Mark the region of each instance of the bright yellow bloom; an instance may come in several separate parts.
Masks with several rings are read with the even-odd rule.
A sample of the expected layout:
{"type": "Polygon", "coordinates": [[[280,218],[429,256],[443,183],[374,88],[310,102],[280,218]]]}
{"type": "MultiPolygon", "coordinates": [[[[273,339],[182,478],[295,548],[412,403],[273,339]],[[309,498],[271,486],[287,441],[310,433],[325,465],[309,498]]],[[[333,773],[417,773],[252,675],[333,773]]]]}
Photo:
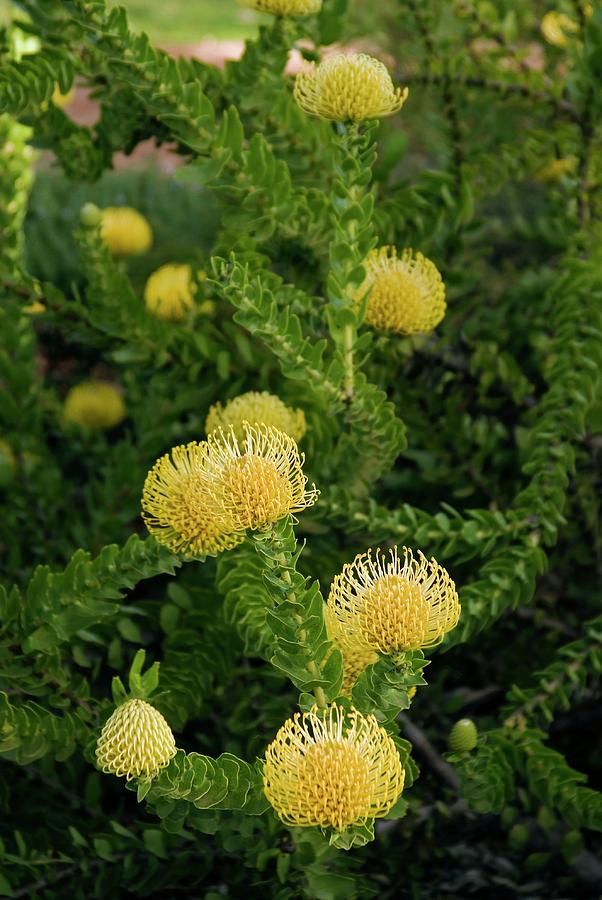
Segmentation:
{"type": "Polygon", "coordinates": [[[209,444],[193,442],[186,445],[174,447],[171,452],[158,460],[148,474],[144,484],[142,501],[143,517],[149,532],[160,542],[174,552],[190,558],[215,554],[234,547],[243,540],[244,535],[234,533],[225,526],[225,511],[216,505],[214,496],[215,488],[214,481],[208,469],[208,458],[209,444]]]}
{"type": "Polygon", "coordinates": [[[263,425],[245,427],[245,437],[239,442],[232,431],[226,432],[220,430],[208,436],[207,470],[211,473],[214,484],[213,500],[216,513],[222,512],[229,527],[234,531],[259,528],[277,521],[285,516],[302,510],[316,502],[318,495],[315,486],[306,491],[307,479],[302,470],[304,459],[292,437],[273,427],[263,425]]]}
{"type": "Polygon", "coordinates": [[[403,334],[420,334],[432,331],[444,317],[446,308],[444,283],[436,266],[419,252],[415,253],[410,249],[405,249],[399,258],[395,248],[386,246],[372,251],[364,262],[367,277],[355,296],[358,303],[370,288],[365,319],[366,323],[377,329],[403,334]]]}
{"type": "Polygon", "coordinates": [[[153,241],[153,234],[149,223],[143,215],[131,207],[124,206],[120,207],[108,207],[102,210],[101,233],[103,239],[111,254],[118,256],[140,255],[149,250],[153,241]]]}
{"type": "Polygon", "coordinates": [[[34,301],[23,307],[23,312],[29,315],[38,315],[44,313],[46,310],[46,306],[42,302],[38,301],[34,301]]]}
{"type": "Polygon", "coordinates": [[[280,818],[286,825],[330,827],[340,832],[353,824],[362,824],[368,820],[386,815],[402,793],[404,773],[398,752],[392,739],[372,715],[364,716],[354,709],[347,713],[334,703],[325,713],[319,713],[316,707],[304,714],[297,713],[282,726],[272,744],[267,748],[263,779],[265,795],[280,818]]]}
{"type": "Polygon", "coordinates": [[[205,425],[208,434],[220,428],[232,428],[238,441],[245,438],[245,423],[253,425],[264,424],[280,430],[299,442],[306,432],[306,422],[302,409],[290,409],[278,397],[267,392],[259,392],[249,391],[227,402],[225,406],[218,402],[210,408],[205,425]]]}
{"type": "Polygon", "coordinates": [[[177,751],[173,734],[163,715],[150,704],[140,699],[130,699],[118,707],[104,725],[96,749],[96,757],[98,765],[104,772],[113,774],[119,777],[125,776],[128,781],[141,776],[152,777],[156,776],[162,768],[168,764],[177,751]]]}
{"type": "Polygon", "coordinates": [[[338,627],[348,642],[356,641],[385,654],[406,650],[430,647],[440,642],[445,634],[456,626],[461,611],[454,583],[445,569],[434,560],[428,561],[419,550],[417,558],[404,546],[402,559],[395,548],[387,555],[377,550],[374,559],[371,550],[356,557],[353,563],[345,565],[342,572],[333,581],[328,599],[329,614],[338,620],[338,627]]]}
{"type": "Polygon", "coordinates": [[[159,459],[146,478],[142,500],[143,516],[148,529],[158,540],[175,552],[194,557],[217,553],[231,548],[243,540],[246,529],[257,529],[313,504],[319,495],[315,488],[306,491],[307,480],[302,471],[303,459],[293,438],[276,429],[263,425],[252,427],[246,425],[244,440],[238,442],[232,430],[227,433],[220,429],[209,436],[207,441],[176,447],[167,455],[159,459]]]}
{"type": "Polygon", "coordinates": [[[538,181],[545,183],[558,181],[566,175],[570,174],[575,171],[578,162],[576,156],[572,156],[564,158],[551,160],[536,172],[535,177],[538,181]]]}
{"type": "Polygon", "coordinates": [[[343,658],[343,679],[341,687],[341,695],[349,697],[358,678],[368,666],[378,661],[378,654],[360,638],[353,634],[347,636],[341,627],[333,607],[327,604],[324,609],[324,616],[328,637],[336,648],[340,650],[343,658]]]}
{"type": "Polygon", "coordinates": [[[70,389],[64,401],[63,416],[65,421],[100,430],[111,428],[119,423],[125,418],[126,408],[122,395],[113,385],[102,381],[87,381],[79,384],[70,389]]]}
{"type": "Polygon", "coordinates": [[[53,104],[59,108],[63,108],[69,105],[73,101],[76,92],[74,86],[64,94],[61,92],[60,87],[56,85],[51,98],[53,104]]]}
{"type": "Polygon", "coordinates": [[[273,14],[279,16],[304,16],[319,12],[322,6],[322,0],[246,0],[245,4],[256,10],[273,14]]]}
{"type": "Polygon", "coordinates": [[[543,36],[548,43],[559,48],[564,48],[568,46],[570,40],[569,36],[578,32],[579,28],[576,22],[563,13],[555,11],[551,11],[545,14],[541,22],[540,27],[543,36]]]}
{"type": "Polygon", "coordinates": [[[144,296],[147,309],[150,313],[158,318],[176,321],[184,319],[193,306],[195,286],[191,266],[186,264],[166,264],[152,273],[147,280],[144,292],[144,296]]]}
{"type": "Polygon", "coordinates": [[[317,66],[313,63],[311,68],[296,77],[294,96],[300,107],[309,114],[330,120],[358,122],[392,115],[400,110],[408,95],[408,88],[395,88],[388,71],[383,63],[365,54],[336,54],[324,60],[317,66]]]}

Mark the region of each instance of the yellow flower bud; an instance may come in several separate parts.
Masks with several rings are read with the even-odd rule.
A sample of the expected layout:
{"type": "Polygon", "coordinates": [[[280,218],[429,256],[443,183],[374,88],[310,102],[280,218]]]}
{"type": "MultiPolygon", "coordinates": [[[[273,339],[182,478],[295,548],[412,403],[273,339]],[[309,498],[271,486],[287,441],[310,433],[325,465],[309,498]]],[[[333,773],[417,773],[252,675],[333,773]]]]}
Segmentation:
{"type": "Polygon", "coordinates": [[[183,320],[194,305],[194,285],[191,266],[184,264],[166,264],[152,273],[147,280],[144,292],[145,303],[148,311],[157,318],[175,321],[183,320]]]}
{"type": "Polygon", "coordinates": [[[386,654],[407,650],[430,647],[440,642],[446,633],[456,626],[460,613],[460,606],[454,583],[447,572],[433,560],[428,561],[419,550],[417,559],[413,556],[412,551],[404,547],[401,559],[395,547],[388,555],[377,550],[374,559],[371,550],[356,557],[352,564],[346,564],[341,572],[333,581],[328,599],[329,617],[337,619],[337,627],[346,643],[356,643],[386,654]]]}
{"type": "Polygon", "coordinates": [[[118,424],[125,418],[126,412],[125,404],[121,393],[111,384],[101,381],[87,381],[79,384],[70,389],[64,401],[63,416],[66,422],[78,424],[93,429],[108,429],[118,424]]]}
{"type": "Polygon", "coordinates": [[[317,66],[313,63],[311,68],[296,77],[294,96],[300,107],[309,114],[326,119],[344,122],[360,122],[392,115],[400,110],[408,95],[408,88],[394,88],[390,75],[383,63],[365,54],[336,54],[324,60],[317,66]]]}
{"type": "Polygon", "coordinates": [[[550,11],[544,15],[540,27],[543,36],[548,43],[559,48],[564,48],[569,45],[570,35],[574,35],[579,29],[578,24],[565,14],[555,11],[550,11]]]}
{"type": "Polygon", "coordinates": [[[226,429],[231,427],[238,441],[245,438],[245,423],[253,425],[266,425],[280,430],[298,442],[306,433],[306,421],[302,409],[292,409],[284,404],[278,397],[267,392],[258,392],[250,391],[229,401],[223,406],[218,402],[210,408],[205,425],[208,434],[222,428],[226,429]]]}
{"type": "Polygon", "coordinates": [[[56,85],[51,98],[53,104],[59,108],[63,108],[71,104],[71,103],[75,97],[75,87],[73,87],[64,94],[61,92],[60,87],[56,85]]]}
{"type": "Polygon", "coordinates": [[[135,209],[125,206],[120,207],[108,207],[102,210],[101,229],[101,235],[111,254],[118,256],[140,255],[148,251],[153,241],[153,235],[150,225],[145,217],[135,209]]]}
{"type": "Polygon", "coordinates": [[[553,182],[559,181],[565,176],[574,172],[577,166],[577,159],[574,155],[566,158],[552,160],[547,163],[535,173],[535,178],[542,183],[553,182]]]}
{"type": "Polygon", "coordinates": [[[446,308],[444,283],[436,266],[419,252],[415,253],[410,249],[405,249],[399,258],[395,248],[385,246],[372,252],[364,262],[366,277],[356,296],[357,303],[370,290],[366,311],[365,321],[374,328],[406,335],[426,333],[432,331],[444,317],[446,308]]]}
{"type": "Polygon", "coordinates": [[[308,713],[297,713],[284,724],[267,750],[264,771],[264,790],[267,798],[282,821],[289,826],[319,826],[341,831],[352,825],[386,815],[403,791],[404,773],[398,752],[392,739],[372,715],[364,716],[353,708],[348,712],[334,704],[322,713],[315,707],[308,713]]]}
{"type": "Polygon", "coordinates": [[[117,707],[104,726],[97,744],[96,755],[98,766],[105,772],[121,777],[125,776],[128,781],[135,777],[155,777],[162,768],[168,764],[177,751],[173,734],[163,715],[146,701],[139,699],[131,699],[117,707]]]}

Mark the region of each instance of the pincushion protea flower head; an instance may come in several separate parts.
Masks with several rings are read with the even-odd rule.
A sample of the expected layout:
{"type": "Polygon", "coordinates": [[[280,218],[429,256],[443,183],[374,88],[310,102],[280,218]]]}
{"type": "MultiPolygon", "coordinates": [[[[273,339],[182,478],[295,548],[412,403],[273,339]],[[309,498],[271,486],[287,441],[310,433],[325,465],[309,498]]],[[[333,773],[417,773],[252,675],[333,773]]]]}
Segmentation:
{"type": "Polygon", "coordinates": [[[101,211],[101,235],[111,254],[117,256],[139,255],[144,253],[152,246],[153,235],[150,225],[143,215],[131,207],[125,206],[121,207],[107,207],[101,211]]]}
{"type": "Polygon", "coordinates": [[[194,283],[191,266],[184,264],[166,264],[152,273],[147,280],[144,291],[144,297],[147,310],[157,318],[173,321],[183,320],[193,306],[194,283]]]}
{"type": "Polygon", "coordinates": [[[234,533],[226,527],[223,507],[216,509],[214,480],[208,473],[208,443],[191,442],[174,448],[158,460],[148,474],[144,484],[142,502],[143,518],[150,533],[161,543],[173,551],[189,558],[210,555],[232,548],[243,540],[243,535],[234,533]]]}
{"type": "Polygon", "coordinates": [[[66,422],[75,423],[93,429],[101,430],[110,428],[121,422],[126,414],[125,404],[121,394],[111,383],[100,381],[87,381],[79,384],[70,389],[65,399],[63,409],[63,417],[66,422]]]}
{"type": "Polygon", "coordinates": [[[276,428],[298,441],[303,437],[306,431],[305,415],[301,409],[290,409],[278,397],[267,392],[257,392],[251,391],[234,398],[223,406],[218,402],[210,408],[205,427],[207,432],[211,433],[221,428],[231,427],[238,441],[245,438],[245,423],[253,425],[262,424],[276,428]]]}
{"type": "Polygon", "coordinates": [[[309,713],[297,713],[282,726],[272,744],[267,748],[263,779],[265,795],[280,818],[286,825],[331,827],[339,832],[354,824],[363,824],[368,820],[386,815],[400,796],[404,782],[404,772],[398,752],[392,739],[372,715],[364,716],[353,708],[348,712],[334,703],[322,714],[314,707],[309,713]]]}
{"type": "Polygon", "coordinates": [[[128,781],[141,776],[154,777],[163,767],[167,765],[176,752],[175,740],[171,730],[163,715],[146,701],[139,699],[131,699],[117,707],[104,726],[97,744],[96,755],[98,765],[105,772],[121,777],[125,776],[128,781]]]}
{"type": "Polygon", "coordinates": [[[314,487],[306,491],[307,480],[302,468],[304,457],[299,451],[294,439],[278,429],[264,424],[253,426],[246,424],[244,438],[239,442],[231,428],[229,432],[220,430],[208,436],[207,470],[212,478],[214,504],[223,514],[228,527],[234,531],[259,528],[277,521],[285,516],[302,510],[315,503],[319,494],[314,487]]]}
{"type": "Polygon", "coordinates": [[[271,13],[278,16],[304,16],[319,12],[322,6],[322,0],[245,0],[245,4],[256,10],[263,12],[271,13]]]}
{"type": "Polygon", "coordinates": [[[295,82],[294,95],[299,106],[307,113],[321,118],[345,122],[360,122],[392,115],[400,110],[408,96],[408,88],[395,88],[388,71],[383,63],[365,54],[337,54],[329,57],[298,75],[295,82]]]}
{"type": "Polygon", "coordinates": [[[456,626],[461,611],[454,583],[445,569],[438,565],[434,559],[429,562],[419,550],[416,558],[408,548],[403,547],[403,557],[399,556],[396,547],[386,554],[377,549],[374,559],[371,550],[356,557],[353,563],[345,565],[342,572],[333,581],[328,599],[329,615],[337,618],[339,628],[348,642],[356,641],[385,654],[432,646],[440,642],[445,634],[456,626]]]}
{"type": "Polygon", "coordinates": [[[404,249],[400,257],[394,247],[386,246],[373,251],[364,262],[366,277],[356,296],[357,302],[370,290],[366,311],[365,321],[375,328],[402,334],[417,334],[430,332],[444,317],[446,308],[444,283],[436,266],[419,252],[415,253],[410,249],[404,249]]]}
{"type": "Polygon", "coordinates": [[[142,503],[143,517],[150,532],[173,551],[189,557],[205,556],[230,549],[243,540],[246,529],[260,528],[313,504],[319,495],[315,488],[306,491],[307,480],[302,471],[303,459],[293,438],[265,424],[253,427],[246,424],[244,438],[239,442],[231,428],[227,433],[220,429],[209,436],[207,441],[177,447],[158,461],[148,474],[144,485],[142,503]]]}

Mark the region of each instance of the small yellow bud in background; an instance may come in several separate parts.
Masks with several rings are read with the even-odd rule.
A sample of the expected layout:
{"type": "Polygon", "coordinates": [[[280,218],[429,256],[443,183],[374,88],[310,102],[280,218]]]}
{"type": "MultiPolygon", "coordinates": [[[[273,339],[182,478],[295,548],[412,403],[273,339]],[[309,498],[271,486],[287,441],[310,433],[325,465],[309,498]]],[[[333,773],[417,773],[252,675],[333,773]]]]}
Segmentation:
{"type": "Polygon", "coordinates": [[[72,102],[75,97],[76,91],[74,86],[64,94],[61,91],[58,85],[54,89],[51,99],[54,105],[60,108],[65,108],[72,102]]]}
{"type": "Polygon", "coordinates": [[[23,312],[29,315],[38,315],[44,313],[46,309],[45,305],[39,301],[33,301],[33,302],[23,307],[23,312]]]}
{"type": "Polygon", "coordinates": [[[258,11],[270,13],[279,16],[305,16],[319,12],[322,6],[322,0],[245,0],[244,5],[249,7],[258,11]]]}
{"type": "Polygon", "coordinates": [[[404,786],[404,772],[397,749],[391,737],[372,715],[364,716],[353,708],[348,712],[334,704],[322,713],[315,707],[308,713],[297,713],[284,724],[267,750],[264,771],[264,790],[267,798],[281,820],[287,825],[306,827],[314,826],[329,827],[338,831],[386,815],[400,796],[404,786]]]}
{"type": "Polygon", "coordinates": [[[560,159],[553,159],[547,163],[535,173],[535,179],[543,183],[560,181],[566,175],[573,173],[576,169],[578,161],[575,155],[560,159]]]}
{"type": "Polygon", "coordinates": [[[125,418],[126,412],[125,404],[122,395],[112,384],[101,381],[87,381],[79,384],[70,389],[64,401],[63,417],[66,422],[78,424],[93,429],[103,430],[108,429],[118,424],[125,418]]]}
{"type": "Polygon", "coordinates": [[[186,264],[166,264],[152,273],[147,280],[144,292],[144,297],[147,310],[157,318],[173,321],[179,321],[185,318],[194,305],[194,293],[195,285],[193,279],[191,266],[186,264]]]}
{"type": "Polygon", "coordinates": [[[564,48],[568,46],[570,40],[570,36],[579,31],[579,25],[565,14],[555,11],[550,11],[544,15],[540,27],[542,35],[548,43],[559,48],[564,48]]]}
{"type": "Polygon", "coordinates": [[[258,392],[250,391],[229,401],[223,406],[218,402],[210,408],[205,425],[207,433],[214,432],[221,427],[225,429],[232,428],[235,436],[239,441],[245,437],[244,423],[252,425],[263,424],[280,430],[299,442],[306,432],[305,415],[301,409],[292,409],[284,404],[278,397],[267,392],[258,392]]]}
{"type": "Polygon", "coordinates": [[[102,238],[111,254],[118,256],[140,255],[148,251],[153,241],[153,234],[149,223],[143,215],[131,207],[124,206],[120,207],[108,207],[102,210],[101,231],[102,238]]]}
{"type": "Polygon", "coordinates": [[[410,249],[405,249],[399,257],[395,248],[385,246],[372,252],[363,263],[367,277],[355,296],[357,303],[370,290],[366,311],[365,321],[374,328],[406,335],[429,333],[444,319],[446,307],[444,283],[436,266],[419,252],[415,253],[410,249]]]}
{"type": "Polygon", "coordinates": [[[94,227],[102,223],[103,216],[102,212],[94,203],[88,202],[81,207],[79,216],[82,226],[87,227],[94,227]]]}
{"type": "Polygon", "coordinates": [[[400,110],[408,95],[408,88],[394,88],[389,72],[383,63],[365,54],[336,54],[324,60],[317,66],[313,63],[310,69],[297,75],[293,94],[299,106],[308,114],[326,119],[344,122],[360,122],[392,115],[400,110]]]}
{"type": "Polygon", "coordinates": [[[176,752],[175,738],[163,715],[147,702],[139,699],[131,699],[119,706],[105,723],[97,743],[96,754],[98,766],[105,772],[121,777],[125,776],[128,781],[138,777],[154,777],[159,773],[160,769],[167,765],[176,752]]]}

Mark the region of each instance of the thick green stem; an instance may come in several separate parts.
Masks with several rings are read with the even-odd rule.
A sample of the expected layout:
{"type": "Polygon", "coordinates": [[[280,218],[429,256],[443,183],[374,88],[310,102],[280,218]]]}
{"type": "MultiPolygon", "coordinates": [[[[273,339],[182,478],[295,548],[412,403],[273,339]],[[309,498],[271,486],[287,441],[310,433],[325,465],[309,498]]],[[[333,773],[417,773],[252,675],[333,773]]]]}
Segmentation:
{"type": "MultiPolygon", "coordinates": [[[[284,552],[278,555],[277,560],[282,567],[282,577],[285,582],[292,585],[292,581],[288,569],[289,560],[284,552]]],[[[326,697],[322,688],[318,687],[313,691],[316,701],[319,708],[324,709],[327,705],[326,697]]],[[[316,678],[320,678],[320,671],[315,661],[310,660],[307,665],[308,669],[316,678]]],[[[286,596],[290,602],[296,602],[296,596],[293,590],[286,596]]],[[[299,635],[301,642],[305,642],[307,635],[304,629],[300,629],[299,635]]],[[[301,616],[296,615],[295,620],[298,624],[302,624],[303,620],[301,616]]]]}

